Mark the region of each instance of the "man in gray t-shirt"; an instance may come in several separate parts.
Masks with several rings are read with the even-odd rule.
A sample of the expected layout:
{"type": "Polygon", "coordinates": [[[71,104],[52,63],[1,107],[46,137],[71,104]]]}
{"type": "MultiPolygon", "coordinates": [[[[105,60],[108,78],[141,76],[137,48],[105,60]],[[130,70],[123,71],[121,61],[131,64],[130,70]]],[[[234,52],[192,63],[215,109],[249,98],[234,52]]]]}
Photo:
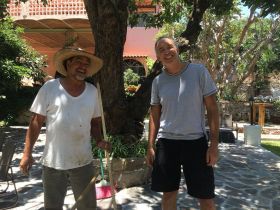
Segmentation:
{"type": "Polygon", "coordinates": [[[152,86],[149,138],[149,144],[147,152],[147,163],[153,167],[152,180],[152,190],[156,191],[163,192],[162,205],[163,209],[176,209],[176,198],[179,187],[182,165],[189,194],[199,199],[201,209],[215,209],[214,196],[214,180],[213,165],[217,162],[218,156],[218,136],[219,130],[218,109],[215,95],[217,89],[207,69],[202,65],[182,62],[179,58],[178,49],[172,38],[162,37],[157,40],[155,47],[158,60],[162,62],[164,69],[162,73],[154,79],[152,86]],[[206,138],[204,113],[206,107],[210,130],[210,143],[209,147],[206,138]],[[155,141],[157,139],[156,148],[155,141]]]}

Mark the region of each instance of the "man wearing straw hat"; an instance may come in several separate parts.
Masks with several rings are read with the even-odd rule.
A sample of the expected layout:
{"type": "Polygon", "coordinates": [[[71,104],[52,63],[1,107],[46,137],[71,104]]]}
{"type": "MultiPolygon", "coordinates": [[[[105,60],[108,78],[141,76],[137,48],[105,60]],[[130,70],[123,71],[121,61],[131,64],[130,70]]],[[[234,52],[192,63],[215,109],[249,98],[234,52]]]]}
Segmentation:
{"type": "MultiPolygon", "coordinates": [[[[109,142],[104,141],[101,135],[100,116],[101,115],[98,102],[98,93],[96,88],[83,80],[93,75],[99,71],[103,65],[103,61],[99,58],[79,48],[65,48],[60,50],[55,54],[54,59],[56,70],[65,77],[47,81],[39,91],[30,109],[33,114],[26,136],[25,142],[25,146],[22,159],[20,163],[20,169],[26,175],[34,162],[32,155],[32,149],[37,139],[43,124],[46,120],[46,139],[44,151],[41,161],[43,166],[43,172],[42,176],[44,191],[44,204],[46,210],[62,210],[67,189],[67,183],[70,182],[76,201],[80,195],[94,176],[94,171],[92,163],[92,159],[91,136],[95,139],[98,147],[103,149],[110,150],[111,146],[109,142]]],[[[78,209],[96,209],[95,188],[94,185],[78,204],[78,209]]]]}

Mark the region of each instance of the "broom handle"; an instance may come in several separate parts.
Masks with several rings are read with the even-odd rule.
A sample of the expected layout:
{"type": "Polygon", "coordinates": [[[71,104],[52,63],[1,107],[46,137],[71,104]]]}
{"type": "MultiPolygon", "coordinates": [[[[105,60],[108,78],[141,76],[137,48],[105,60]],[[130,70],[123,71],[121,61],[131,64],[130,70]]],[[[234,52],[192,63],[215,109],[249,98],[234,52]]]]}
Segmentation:
{"type": "Polygon", "coordinates": [[[93,187],[91,186],[95,183],[96,177],[95,175],[91,180],[90,182],[84,190],[80,195],[73,206],[72,206],[71,210],[75,210],[77,208],[77,204],[81,201],[79,200],[82,200],[85,194],[89,192],[88,191],[93,187]]]}
{"type": "Polygon", "coordinates": [[[101,150],[99,149],[98,148],[98,153],[100,162],[101,172],[102,180],[104,180],[104,168],[103,163],[101,150]]]}
{"type": "Polygon", "coordinates": [[[102,123],[102,127],[104,138],[104,140],[108,141],[107,140],[107,135],[106,131],[105,120],[104,116],[103,107],[101,93],[100,87],[99,83],[97,83],[98,95],[98,99],[101,115],[102,123]]]}
{"type": "MultiPolygon", "coordinates": [[[[109,154],[107,150],[105,150],[105,154],[107,161],[109,176],[111,188],[112,199],[113,205],[114,210],[117,210],[117,206],[116,204],[114,188],[113,181],[112,173],[111,168],[111,164],[109,154]]],[[[103,132],[104,138],[104,140],[108,141],[107,136],[105,123],[105,119],[104,116],[102,100],[100,87],[99,83],[97,83],[98,97],[99,104],[101,113],[102,125],[103,132]]]]}

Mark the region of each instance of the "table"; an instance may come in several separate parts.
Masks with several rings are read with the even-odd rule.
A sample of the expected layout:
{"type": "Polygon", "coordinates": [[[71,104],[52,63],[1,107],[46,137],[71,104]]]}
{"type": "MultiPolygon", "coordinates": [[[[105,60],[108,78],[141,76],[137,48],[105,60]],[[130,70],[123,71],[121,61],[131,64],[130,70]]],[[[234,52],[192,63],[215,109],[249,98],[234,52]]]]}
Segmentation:
{"type": "MultiPolygon", "coordinates": [[[[220,128],[219,131],[219,142],[228,143],[236,143],[235,139],[236,141],[236,139],[233,132],[233,129],[229,128],[220,128]]],[[[206,130],[209,137],[209,128],[206,128],[206,130]]]]}
{"type": "Polygon", "coordinates": [[[254,103],[253,108],[253,122],[257,121],[256,120],[256,111],[258,108],[258,126],[259,124],[262,128],[264,126],[265,120],[265,108],[268,107],[272,107],[272,104],[268,103],[254,103]]]}

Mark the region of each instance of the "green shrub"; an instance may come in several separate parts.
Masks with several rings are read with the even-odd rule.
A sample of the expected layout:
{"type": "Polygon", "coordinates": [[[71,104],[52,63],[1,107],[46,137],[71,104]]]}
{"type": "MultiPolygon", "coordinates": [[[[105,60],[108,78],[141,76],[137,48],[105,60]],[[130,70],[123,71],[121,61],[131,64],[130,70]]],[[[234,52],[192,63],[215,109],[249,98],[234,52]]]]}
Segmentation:
{"type": "Polygon", "coordinates": [[[125,87],[131,85],[138,85],[140,78],[140,76],[136,73],[133,72],[133,70],[128,68],[124,73],[124,81],[125,87]]]}
{"type": "Polygon", "coordinates": [[[45,65],[44,57],[40,55],[30,47],[27,44],[21,37],[23,29],[14,26],[12,20],[8,18],[0,20],[0,93],[0,120],[5,122],[1,124],[9,125],[13,123],[19,112],[28,109],[35,95],[39,88],[23,87],[22,80],[26,78],[33,80],[34,84],[42,84],[44,80],[45,75],[42,70],[45,65]]]}
{"type": "Polygon", "coordinates": [[[10,125],[14,125],[16,124],[15,120],[18,116],[19,113],[30,108],[31,105],[40,87],[40,86],[31,87],[27,86],[25,87],[21,87],[15,92],[7,93],[7,96],[4,96],[0,97],[0,111],[1,109],[0,116],[0,121],[3,121],[3,125],[7,126],[10,125]]]}
{"type": "Polygon", "coordinates": [[[278,100],[273,101],[272,105],[273,103],[273,110],[276,112],[280,113],[280,99],[278,100]]]}
{"type": "Polygon", "coordinates": [[[0,22],[0,74],[1,78],[0,85],[1,87],[0,92],[3,88],[9,81],[10,85],[6,89],[13,86],[15,89],[21,85],[21,81],[24,77],[33,79],[35,83],[36,82],[42,82],[45,76],[41,69],[45,66],[44,56],[40,55],[35,51],[21,38],[21,34],[23,33],[23,29],[18,27],[14,27],[12,19],[7,18],[0,22]]]}
{"type": "Polygon", "coordinates": [[[128,68],[128,69],[125,70],[124,75],[124,84],[125,92],[127,96],[133,96],[136,91],[137,90],[140,78],[140,76],[136,73],[133,72],[133,70],[128,68]]]}
{"type": "MultiPolygon", "coordinates": [[[[146,150],[148,143],[146,140],[139,140],[138,142],[131,144],[123,144],[123,137],[121,136],[108,136],[108,140],[111,142],[112,146],[111,156],[114,158],[120,158],[139,157],[145,157],[146,153],[146,150]]],[[[92,145],[93,149],[93,153],[94,157],[98,157],[98,148],[96,145],[94,139],[92,145]]]]}
{"type": "Polygon", "coordinates": [[[148,57],[146,60],[146,64],[148,69],[148,75],[152,72],[152,68],[155,62],[152,58],[148,57]]]}

